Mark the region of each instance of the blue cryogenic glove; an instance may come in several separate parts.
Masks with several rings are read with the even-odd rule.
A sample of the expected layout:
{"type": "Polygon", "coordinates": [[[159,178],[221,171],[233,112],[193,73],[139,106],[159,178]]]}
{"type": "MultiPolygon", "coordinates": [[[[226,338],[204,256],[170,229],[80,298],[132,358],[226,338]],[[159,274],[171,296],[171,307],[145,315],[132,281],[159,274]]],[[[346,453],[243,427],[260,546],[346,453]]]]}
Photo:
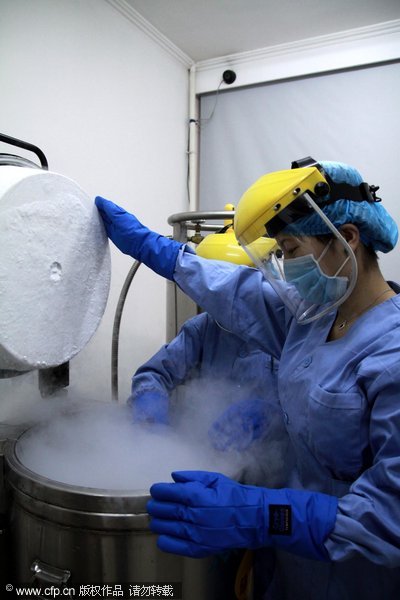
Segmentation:
{"type": "Polygon", "coordinates": [[[143,263],[158,274],[172,281],[178,253],[183,244],[165,237],[150,230],[139,222],[136,217],[112,202],[99,196],[95,197],[95,203],[103,220],[107,234],[113,243],[124,253],[143,263]]]}
{"type": "Polygon", "coordinates": [[[131,396],[128,400],[128,404],[131,406],[132,410],[133,419],[135,423],[146,423],[169,424],[169,398],[161,393],[156,391],[146,391],[134,398],[131,396]]]}
{"type": "Polygon", "coordinates": [[[232,405],[213,423],[208,432],[209,439],[215,449],[223,451],[231,449],[244,451],[253,443],[252,442],[265,436],[268,430],[270,424],[271,418],[270,414],[271,406],[266,399],[256,398],[251,400],[242,400],[232,405]]]}
{"type": "Polygon", "coordinates": [[[270,489],[240,484],[219,473],[203,471],[182,471],[171,473],[175,483],[156,483],[149,489],[153,499],[146,505],[151,518],[150,529],[159,535],[157,545],[161,550],[181,555],[200,558],[219,553],[231,548],[245,548],[252,549],[269,546],[275,546],[305,557],[325,561],[330,560],[323,542],[334,528],[338,498],[320,493],[289,489],[270,489]]]}

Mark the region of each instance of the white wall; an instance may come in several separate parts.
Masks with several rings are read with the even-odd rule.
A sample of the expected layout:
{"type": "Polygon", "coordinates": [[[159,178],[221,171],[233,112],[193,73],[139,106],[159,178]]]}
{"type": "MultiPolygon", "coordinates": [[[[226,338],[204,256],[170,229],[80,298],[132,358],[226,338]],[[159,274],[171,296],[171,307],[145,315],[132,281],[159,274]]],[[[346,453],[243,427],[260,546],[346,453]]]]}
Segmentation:
{"type": "MultiPolygon", "coordinates": [[[[186,209],[186,138],[188,83],[187,65],[164,49],[104,0],[0,0],[0,87],[1,91],[0,132],[37,144],[47,155],[50,169],[72,178],[92,196],[103,195],[135,213],[145,224],[162,233],[171,234],[167,221],[169,215],[186,209]]],[[[165,282],[142,266],[133,282],[124,313],[120,345],[120,400],[124,401],[129,392],[131,373],[164,343],[166,311],[165,282]]],[[[112,325],[118,296],[132,261],[112,247],[112,290],[102,324],[86,348],[71,363],[71,381],[70,392],[110,399],[110,361],[112,325]]],[[[0,394],[17,394],[23,378],[0,382],[0,394]]],[[[13,152],[12,147],[2,146],[0,150],[13,152]]]]}

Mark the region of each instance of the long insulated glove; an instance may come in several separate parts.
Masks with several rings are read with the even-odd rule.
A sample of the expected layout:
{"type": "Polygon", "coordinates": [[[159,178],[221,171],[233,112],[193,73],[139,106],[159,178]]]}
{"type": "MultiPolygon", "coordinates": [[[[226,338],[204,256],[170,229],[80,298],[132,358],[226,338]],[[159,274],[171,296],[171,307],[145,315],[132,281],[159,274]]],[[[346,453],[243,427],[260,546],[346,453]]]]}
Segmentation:
{"type": "Polygon", "coordinates": [[[254,441],[265,437],[268,431],[271,419],[271,406],[265,399],[259,398],[255,398],[250,400],[242,400],[233,404],[226,410],[222,414],[211,426],[208,432],[209,438],[214,448],[221,451],[233,449],[242,451],[248,448],[254,441]]]}
{"type": "Polygon", "coordinates": [[[131,406],[133,419],[134,423],[144,423],[167,424],[169,423],[169,397],[157,391],[144,391],[136,397],[130,396],[127,403],[131,406]]]}
{"type": "Polygon", "coordinates": [[[178,253],[183,244],[165,237],[150,230],[139,222],[136,217],[112,202],[97,195],[95,202],[104,223],[107,234],[113,243],[124,253],[141,262],[163,277],[172,280],[178,253]]]}
{"type": "Polygon", "coordinates": [[[268,489],[240,484],[219,473],[203,471],[182,471],[171,473],[175,483],[156,483],[149,489],[153,499],[146,504],[151,518],[150,529],[159,535],[157,545],[162,551],[198,558],[220,553],[231,548],[256,548],[268,546],[279,547],[308,558],[323,560],[330,560],[323,544],[335,525],[338,498],[320,493],[289,489],[268,489]]]}

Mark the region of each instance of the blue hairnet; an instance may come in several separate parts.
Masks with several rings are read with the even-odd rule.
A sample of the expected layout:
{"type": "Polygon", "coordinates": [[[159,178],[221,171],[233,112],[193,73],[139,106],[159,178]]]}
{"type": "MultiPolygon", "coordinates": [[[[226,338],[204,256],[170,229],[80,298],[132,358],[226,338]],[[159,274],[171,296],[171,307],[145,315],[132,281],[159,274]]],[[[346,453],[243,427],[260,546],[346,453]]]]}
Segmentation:
{"type": "MultiPolygon", "coordinates": [[[[381,203],[364,201],[354,201],[343,199],[321,208],[324,213],[337,229],[347,223],[352,223],[358,226],[362,243],[376,251],[388,252],[394,248],[398,238],[398,227],[381,203]]],[[[361,175],[355,168],[342,163],[326,161],[318,162],[335,183],[346,183],[356,186],[363,182],[361,175]]],[[[332,233],[317,213],[288,225],[284,230],[285,233],[314,236],[332,233]]]]}

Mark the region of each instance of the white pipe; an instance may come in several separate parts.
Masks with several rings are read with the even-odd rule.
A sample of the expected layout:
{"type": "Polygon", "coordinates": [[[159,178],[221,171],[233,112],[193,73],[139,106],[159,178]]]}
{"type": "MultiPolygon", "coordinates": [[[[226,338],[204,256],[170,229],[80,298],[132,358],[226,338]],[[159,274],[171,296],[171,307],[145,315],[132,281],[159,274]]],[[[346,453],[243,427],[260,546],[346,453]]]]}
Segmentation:
{"type": "Polygon", "coordinates": [[[189,130],[188,134],[189,138],[188,145],[188,179],[189,211],[197,211],[199,203],[199,158],[198,154],[199,144],[199,102],[196,93],[196,66],[192,65],[189,72],[189,130]]]}

